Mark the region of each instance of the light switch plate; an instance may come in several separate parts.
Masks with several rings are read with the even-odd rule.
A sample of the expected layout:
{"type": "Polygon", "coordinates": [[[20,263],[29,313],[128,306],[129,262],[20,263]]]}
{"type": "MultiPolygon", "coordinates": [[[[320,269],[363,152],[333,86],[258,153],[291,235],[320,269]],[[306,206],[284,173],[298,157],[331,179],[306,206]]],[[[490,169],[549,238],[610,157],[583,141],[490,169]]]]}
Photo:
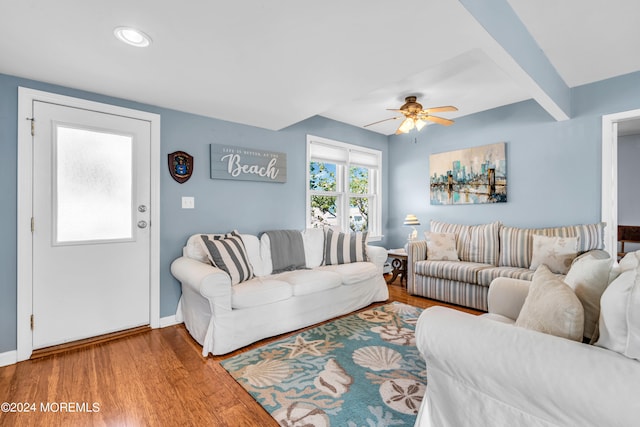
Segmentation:
{"type": "Polygon", "coordinates": [[[185,209],[194,209],[195,207],[195,198],[193,197],[182,197],[182,208],[185,209]]]}

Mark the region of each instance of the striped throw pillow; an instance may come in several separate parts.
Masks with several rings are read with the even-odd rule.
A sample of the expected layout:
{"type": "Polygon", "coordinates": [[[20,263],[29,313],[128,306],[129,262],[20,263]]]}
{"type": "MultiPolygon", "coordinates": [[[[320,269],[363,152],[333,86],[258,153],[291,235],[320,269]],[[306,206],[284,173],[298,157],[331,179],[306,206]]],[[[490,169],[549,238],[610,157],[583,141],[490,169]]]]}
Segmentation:
{"type": "Polygon", "coordinates": [[[324,259],[323,264],[328,265],[343,264],[355,262],[368,261],[366,250],[367,232],[361,233],[348,233],[336,232],[329,228],[325,231],[324,254],[324,259]]]}
{"type": "Polygon", "coordinates": [[[249,262],[245,246],[240,235],[235,230],[230,233],[222,235],[214,235],[211,240],[208,235],[201,235],[202,240],[206,250],[208,258],[212,265],[226,272],[230,276],[232,285],[237,284],[250,279],[254,277],[253,268],[249,262]]]}
{"type": "Polygon", "coordinates": [[[505,266],[525,268],[530,268],[533,252],[533,235],[541,235],[551,237],[578,237],[578,255],[590,250],[604,249],[604,231],[605,223],[596,223],[594,224],[576,225],[559,227],[543,228],[536,229],[532,228],[522,228],[503,226],[500,232],[500,266],[505,266]]]}
{"type": "Polygon", "coordinates": [[[499,253],[499,231],[502,225],[499,221],[486,224],[472,225],[450,224],[434,220],[430,220],[430,232],[445,233],[452,233],[456,235],[456,243],[459,259],[463,261],[498,265],[499,253]]]}

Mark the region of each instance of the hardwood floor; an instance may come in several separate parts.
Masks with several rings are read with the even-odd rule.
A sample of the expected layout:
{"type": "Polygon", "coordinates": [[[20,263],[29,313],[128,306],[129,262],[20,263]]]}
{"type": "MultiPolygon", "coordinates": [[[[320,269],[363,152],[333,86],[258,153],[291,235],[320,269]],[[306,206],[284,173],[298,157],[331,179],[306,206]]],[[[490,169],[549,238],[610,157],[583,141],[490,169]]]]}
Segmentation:
{"type": "MultiPolygon", "coordinates": [[[[217,363],[221,360],[280,337],[271,338],[225,356],[202,358],[201,348],[181,325],[143,332],[108,342],[93,343],[83,348],[71,350],[0,368],[0,402],[3,406],[0,415],[0,426],[265,426],[278,426],[267,412],[217,363]],[[21,412],[6,412],[6,403],[10,403],[9,409],[21,412]]],[[[389,286],[391,301],[399,301],[423,308],[445,304],[419,297],[408,295],[404,288],[395,283],[389,286]]],[[[453,307],[478,315],[476,310],[453,307]]]]}

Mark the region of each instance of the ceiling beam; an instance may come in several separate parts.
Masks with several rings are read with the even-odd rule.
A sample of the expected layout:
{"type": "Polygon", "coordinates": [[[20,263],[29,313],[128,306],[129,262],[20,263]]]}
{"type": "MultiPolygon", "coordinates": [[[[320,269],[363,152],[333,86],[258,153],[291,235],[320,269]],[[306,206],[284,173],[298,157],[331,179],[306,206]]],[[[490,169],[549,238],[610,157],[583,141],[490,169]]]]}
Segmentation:
{"type": "Polygon", "coordinates": [[[570,90],[519,18],[506,0],[458,0],[497,43],[486,48],[486,53],[519,84],[528,89],[534,99],[555,119],[559,121],[569,119],[571,115],[571,105],[570,90]]]}

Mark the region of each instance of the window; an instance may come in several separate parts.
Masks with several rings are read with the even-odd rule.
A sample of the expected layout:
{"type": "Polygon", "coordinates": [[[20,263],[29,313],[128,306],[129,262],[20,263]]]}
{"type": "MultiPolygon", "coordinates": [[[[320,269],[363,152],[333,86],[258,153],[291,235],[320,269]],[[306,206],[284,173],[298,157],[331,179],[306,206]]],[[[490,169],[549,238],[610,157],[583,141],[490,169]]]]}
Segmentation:
{"type": "Polygon", "coordinates": [[[369,231],[369,240],[378,240],[382,238],[381,221],[381,202],[380,198],[381,186],[381,151],[312,136],[307,136],[307,145],[308,182],[307,191],[307,227],[329,227],[343,231],[369,231]]]}

